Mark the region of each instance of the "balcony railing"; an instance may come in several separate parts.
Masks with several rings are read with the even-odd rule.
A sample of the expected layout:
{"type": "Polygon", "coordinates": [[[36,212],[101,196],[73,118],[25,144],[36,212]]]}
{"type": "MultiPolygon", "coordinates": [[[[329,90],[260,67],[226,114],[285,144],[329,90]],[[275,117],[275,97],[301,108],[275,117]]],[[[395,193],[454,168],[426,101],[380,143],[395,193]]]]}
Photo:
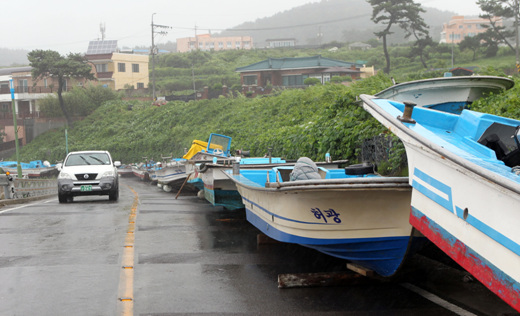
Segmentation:
{"type": "MultiPolygon", "coordinates": [[[[18,86],[20,87],[15,87],[15,93],[27,93],[31,94],[38,93],[52,93],[57,92],[57,87],[32,86],[18,86]]],[[[10,89],[7,87],[4,86],[0,87],[0,94],[10,94],[10,89]]],[[[70,87],[66,86],[63,92],[69,91],[70,87]]]]}

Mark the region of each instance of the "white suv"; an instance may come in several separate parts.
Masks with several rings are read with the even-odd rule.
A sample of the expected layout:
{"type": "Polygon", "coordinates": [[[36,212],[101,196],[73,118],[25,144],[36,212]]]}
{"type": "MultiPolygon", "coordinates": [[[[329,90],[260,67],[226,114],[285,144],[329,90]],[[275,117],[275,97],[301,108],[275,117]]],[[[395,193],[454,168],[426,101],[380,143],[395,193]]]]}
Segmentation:
{"type": "Polygon", "coordinates": [[[118,161],[113,162],[109,151],[79,151],[69,153],[66,157],[62,165],[57,168],[61,171],[58,176],[58,197],[60,203],[72,202],[74,196],[87,195],[108,195],[110,201],[117,201],[119,194],[119,188],[117,168],[122,164],[118,161]]]}

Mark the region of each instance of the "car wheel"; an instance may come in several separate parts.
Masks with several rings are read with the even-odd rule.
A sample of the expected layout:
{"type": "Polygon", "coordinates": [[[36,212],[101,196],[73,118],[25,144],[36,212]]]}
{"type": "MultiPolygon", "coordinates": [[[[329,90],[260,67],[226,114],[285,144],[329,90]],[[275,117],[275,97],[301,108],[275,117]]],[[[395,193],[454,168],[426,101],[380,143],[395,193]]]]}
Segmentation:
{"type": "Polygon", "coordinates": [[[118,200],[119,192],[117,188],[115,191],[111,191],[109,194],[109,200],[112,201],[116,201],[118,200]]]}
{"type": "Polygon", "coordinates": [[[58,194],[59,203],[67,203],[68,201],[68,196],[64,194],[58,194]]]}

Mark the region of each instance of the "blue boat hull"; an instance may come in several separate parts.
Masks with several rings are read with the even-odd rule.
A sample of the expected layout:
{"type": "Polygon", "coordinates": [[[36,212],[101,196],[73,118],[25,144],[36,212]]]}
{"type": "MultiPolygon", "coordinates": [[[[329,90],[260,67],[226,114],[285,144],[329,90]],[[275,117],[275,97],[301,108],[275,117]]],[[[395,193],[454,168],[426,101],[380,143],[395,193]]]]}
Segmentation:
{"type": "Polygon", "coordinates": [[[283,232],[269,225],[249,209],[246,208],[246,212],[247,220],[266,235],[274,239],[282,242],[299,244],[306,247],[314,249],[325,254],[329,255],[356,263],[377,273],[382,276],[389,276],[394,275],[402,264],[412,237],[408,236],[379,238],[339,239],[333,240],[308,238],[291,235],[283,232]]]}

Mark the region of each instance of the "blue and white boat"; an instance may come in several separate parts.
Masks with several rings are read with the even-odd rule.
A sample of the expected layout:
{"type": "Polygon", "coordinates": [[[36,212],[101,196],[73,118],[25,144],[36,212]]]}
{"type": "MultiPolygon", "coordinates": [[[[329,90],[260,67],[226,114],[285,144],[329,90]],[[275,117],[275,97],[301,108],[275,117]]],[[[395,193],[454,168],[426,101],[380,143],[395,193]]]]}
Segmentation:
{"type": "MultiPolygon", "coordinates": [[[[261,157],[245,158],[239,157],[237,158],[233,157],[229,159],[218,160],[214,163],[202,163],[197,165],[198,173],[204,185],[204,196],[213,206],[220,206],[231,210],[244,208],[241,197],[234,182],[225,175],[226,170],[232,169],[234,162],[238,164],[237,168],[241,170],[246,169],[269,169],[274,167],[295,166],[295,161],[288,162],[284,159],[279,157],[261,157]]],[[[328,169],[336,169],[340,166],[346,164],[348,160],[338,160],[327,162],[315,162],[319,166],[328,169]]]]}
{"type": "Polygon", "coordinates": [[[180,188],[187,184],[190,189],[197,191],[203,189],[202,181],[198,175],[196,165],[205,162],[211,162],[215,157],[220,159],[230,157],[231,137],[214,133],[211,133],[207,142],[198,140],[194,140],[190,148],[182,158],[174,158],[169,161],[162,164],[160,168],[155,171],[155,177],[157,180],[157,185],[167,192],[180,188]]]}
{"type": "Polygon", "coordinates": [[[405,147],[408,161],[409,183],[413,186],[410,221],[412,225],[476,278],[515,309],[520,312],[520,127],[520,121],[468,110],[464,110],[458,115],[402,103],[367,95],[360,95],[364,109],[400,138],[405,147]]]}
{"type": "Polygon", "coordinates": [[[268,236],[281,242],[294,243],[315,249],[323,253],[350,261],[367,269],[372,270],[382,276],[390,276],[396,273],[403,262],[412,239],[413,229],[408,220],[410,210],[411,188],[406,177],[384,177],[373,175],[346,175],[345,169],[326,169],[319,166],[319,178],[291,181],[291,174],[295,167],[287,166],[267,169],[241,169],[239,174],[233,174],[233,170],[227,170],[226,174],[236,185],[245,206],[247,220],[268,236]]]}
{"type": "Polygon", "coordinates": [[[233,164],[238,164],[240,168],[252,169],[265,168],[270,164],[275,165],[285,164],[285,160],[277,157],[269,158],[252,158],[230,157],[232,158],[220,160],[216,159],[210,163],[198,163],[197,168],[198,174],[203,183],[204,189],[204,196],[213,206],[221,206],[227,209],[232,210],[244,208],[241,197],[237,190],[236,185],[225,175],[225,171],[233,168],[233,164]]]}
{"type": "Polygon", "coordinates": [[[491,93],[499,93],[514,87],[514,81],[508,78],[493,76],[456,76],[454,77],[442,77],[418,80],[396,84],[376,94],[376,98],[389,99],[402,102],[407,101],[411,101],[417,104],[417,106],[427,107],[448,112],[460,114],[462,110],[468,108],[473,102],[482,97],[491,93]]]}
{"type": "Polygon", "coordinates": [[[170,192],[174,189],[179,189],[179,188],[185,180],[187,176],[185,164],[186,160],[182,158],[174,158],[169,161],[162,163],[160,168],[155,171],[155,175],[157,182],[157,186],[162,189],[166,192],[170,192]]]}
{"type": "MultiPolygon", "coordinates": [[[[37,160],[27,162],[20,162],[20,165],[22,173],[22,177],[27,178],[57,177],[59,172],[56,168],[56,165],[52,165],[47,161],[37,160]]],[[[0,161],[0,168],[4,170],[4,172],[9,172],[14,175],[16,175],[18,171],[16,161],[0,161]]]]}

